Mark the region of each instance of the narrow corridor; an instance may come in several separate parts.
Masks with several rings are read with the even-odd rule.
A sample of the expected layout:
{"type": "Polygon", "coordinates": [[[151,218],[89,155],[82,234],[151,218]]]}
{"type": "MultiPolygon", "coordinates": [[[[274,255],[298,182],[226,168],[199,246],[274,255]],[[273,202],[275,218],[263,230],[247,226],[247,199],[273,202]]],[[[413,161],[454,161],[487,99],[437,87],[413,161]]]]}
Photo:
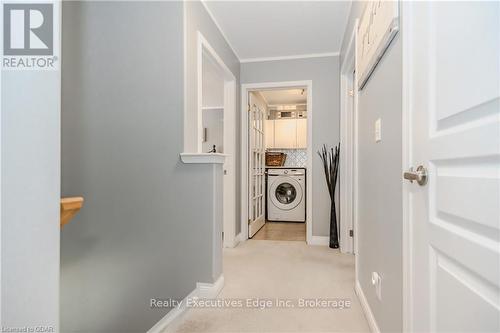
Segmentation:
{"type": "Polygon", "coordinates": [[[191,308],[164,332],[187,332],[368,332],[369,328],[354,290],[354,257],[322,246],[308,246],[304,242],[286,241],[268,241],[250,240],[232,249],[224,249],[224,269],[225,285],[218,299],[232,300],[244,305],[231,308],[223,305],[217,308],[191,308]],[[248,307],[246,301],[256,299],[269,301],[271,305],[267,310],[248,307]],[[300,302],[308,299],[314,309],[306,310],[300,307],[300,302]],[[295,306],[287,308],[285,304],[295,306]],[[327,303],[322,305],[315,301],[327,303]]]}

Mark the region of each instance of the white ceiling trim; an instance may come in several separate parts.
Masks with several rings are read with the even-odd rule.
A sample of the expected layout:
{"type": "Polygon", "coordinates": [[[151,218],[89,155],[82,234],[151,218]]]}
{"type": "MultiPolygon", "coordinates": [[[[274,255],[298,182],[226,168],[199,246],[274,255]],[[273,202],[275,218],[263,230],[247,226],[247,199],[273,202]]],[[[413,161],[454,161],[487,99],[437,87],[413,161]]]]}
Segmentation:
{"type": "Polygon", "coordinates": [[[340,52],[330,52],[326,53],[322,53],[306,54],[287,56],[270,57],[252,58],[240,59],[240,63],[244,63],[260,62],[271,61],[289,60],[298,59],[316,58],[323,57],[334,57],[339,56],[340,52]]]}
{"type": "Polygon", "coordinates": [[[205,0],[201,0],[200,2],[201,2],[207,12],[214,23],[229,46],[239,61],[241,62],[240,58],[232,45],[217,21],[215,18],[215,17],[211,11],[208,7],[205,2],[205,0]]]}

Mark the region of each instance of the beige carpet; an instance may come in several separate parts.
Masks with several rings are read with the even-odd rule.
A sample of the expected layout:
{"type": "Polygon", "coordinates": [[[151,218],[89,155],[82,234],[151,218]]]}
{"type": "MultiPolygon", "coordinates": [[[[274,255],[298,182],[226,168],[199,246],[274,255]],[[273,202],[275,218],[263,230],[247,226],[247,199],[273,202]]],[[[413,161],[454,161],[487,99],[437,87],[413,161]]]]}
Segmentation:
{"type": "Polygon", "coordinates": [[[246,304],[241,308],[191,308],[164,332],[340,332],[368,332],[369,329],[354,291],[354,259],[352,255],[345,255],[325,247],[307,245],[303,242],[287,241],[270,241],[250,240],[233,249],[226,249],[224,253],[224,268],[225,286],[218,298],[235,300],[246,304]],[[309,299],[330,299],[329,308],[298,308],[300,298],[309,299]],[[266,309],[258,309],[246,307],[247,298],[257,298],[269,300],[274,305],[266,309]],[[350,309],[338,309],[333,299],[351,300],[350,309]],[[294,308],[276,307],[278,300],[295,304],[294,308]]]}

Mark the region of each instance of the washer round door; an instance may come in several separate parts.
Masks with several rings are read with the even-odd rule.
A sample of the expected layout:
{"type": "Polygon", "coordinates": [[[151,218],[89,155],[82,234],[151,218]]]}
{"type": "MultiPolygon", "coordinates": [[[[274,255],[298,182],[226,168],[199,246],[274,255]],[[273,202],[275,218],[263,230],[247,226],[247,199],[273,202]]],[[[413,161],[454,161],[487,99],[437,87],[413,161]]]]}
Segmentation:
{"type": "Polygon", "coordinates": [[[269,191],[269,195],[273,204],[278,208],[282,210],[290,210],[294,208],[299,205],[302,200],[303,195],[303,191],[299,183],[294,179],[290,177],[284,176],[278,176],[272,183],[269,191]]]}

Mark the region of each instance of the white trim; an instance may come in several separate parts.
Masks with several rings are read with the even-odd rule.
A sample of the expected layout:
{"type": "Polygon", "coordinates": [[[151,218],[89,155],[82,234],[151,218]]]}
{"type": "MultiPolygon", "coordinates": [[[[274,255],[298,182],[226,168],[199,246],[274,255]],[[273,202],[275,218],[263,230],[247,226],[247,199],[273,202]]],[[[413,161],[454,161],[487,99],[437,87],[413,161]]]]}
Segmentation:
{"type": "Polygon", "coordinates": [[[215,283],[197,283],[197,287],[192,291],[180,302],[178,306],[172,309],[150,329],[146,333],[161,333],[170,325],[180,317],[187,309],[187,303],[189,299],[200,298],[216,298],[221,291],[224,285],[224,278],[222,274],[215,283]]]}
{"type": "Polygon", "coordinates": [[[210,299],[215,298],[219,295],[222,290],[224,286],[224,276],[222,275],[214,282],[216,283],[197,283],[197,288],[198,292],[197,297],[201,298],[210,299]]]}
{"type": "Polygon", "coordinates": [[[236,99],[237,90],[235,80],[230,81],[225,81],[224,86],[223,132],[223,143],[224,151],[228,156],[223,167],[224,168],[223,183],[223,219],[224,247],[232,247],[235,242],[236,230],[236,185],[237,181],[236,172],[236,139],[237,135],[236,130],[236,114],[238,109],[236,99]]]}
{"type": "Polygon", "coordinates": [[[197,118],[197,123],[196,127],[197,131],[196,152],[200,153],[202,152],[203,142],[203,116],[202,112],[203,102],[203,57],[204,43],[206,40],[198,30],[197,33],[197,49],[196,53],[197,71],[197,118]]]}
{"type": "MultiPolygon", "coordinates": [[[[411,34],[412,24],[409,13],[414,5],[403,1],[400,8],[400,13],[402,40],[403,45],[402,50],[402,166],[405,171],[411,164],[411,115],[410,111],[411,85],[411,51],[408,47],[412,45],[411,34]]],[[[410,221],[410,195],[408,191],[403,191],[402,196],[402,270],[402,306],[403,328],[403,332],[411,332],[413,325],[413,308],[412,304],[413,296],[412,278],[413,272],[413,265],[412,260],[413,256],[412,243],[413,236],[410,221]]]]}
{"type": "Polygon", "coordinates": [[[216,163],[224,163],[224,167],[225,173],[223,177],[223,219],[224,247],[231,247],[235,242],[235,224],[234,218],[227,218],[227,216],[236,216],[236,206],[235,202],[236,192],[236,174],[235,170],[236,162],[236,114],[237,110],[236,93],[236,79],[233,73],[199,30],[197,33],[197,111],[198,115],[197,124],[197,151],[202,154],[202,148],[203,128],[202,121],[203,107],[202,103],[203,89],[203,57],[206,57],[222,70],[224,78],[224,102],[223,109],[224,129],[223,142],[224,152],[227,158],[222,162],[218,158],[216,163]]]}
{"type": "Polygon", "coordinates": [[[224,247],[229,248],[233,248],[237,246],[241,241],[242,243],[242,236],[241,232],[233,238],[231,244],[230,242],[225,240],[224,243],[224,247]]]}
{"type": "Polygon", "coordinates": [[[183,129],[184,133],[183,138],[184,139],[183,148],[184,150],[188,149],[186,148],[187,136],[192,136],[191,130],[187,126],[190,122],[188,119],[188,92],[188,57],[187,46],[188,42],[187,23],[187,14],[186,1],[183,1],[183,113],[184,111],[183,118],[183,129]]]}
{"type": "Polygon", "coordinates": [[[366,319],[370,328],[371,333],[380,333],[380,331],[372,311],[367,300],[360,284],[358,280],[356,280],[355,285],[355,291],[357,295],[364,313],[366,319]]]}
{"type": "Polygon", "coordinates": [[[244,236],[242,231],[240,231],[240,232],[236,237],[237,243],[235,243],[235,246],[239,244],[240,243],[245,241],[244,236]]]}
{"type": "Polygon", "coordinates": [[[242,84],[241,87],[241,173],[241,231],[243,241],[248,240],[248,130],[248,114],[247,110],[248,100],[248,92],[254,90],[280,88],[307,87],[307,108],[308,112],[307,133],[307,163],[306,168],[307,172],[306,193],[306,240],[309,245],[312,241],[312,227],[313,223],[312,218],[312,201],[313,185],[312,178],[313,146],[312,142],[313,124],[313,103],[312,96],[313,82],[310,80],[302,81],[265,82],[259,83],[242,84]]]}
{"type": "Polygon", "coordinates": [[[206,106],[201,108],[203,109],[201,110],[223,110],[224,108],[224,106],[206,106]]]}
{"type": "Polygon", "coordinates": [[[187,310],[187,305],[188,299],[191,299],[197,297],[197,293],[198,291],[196,287],[195,289],[184,298],[177,307],[173,308],[162,318],[151,328],[146,333],[161,333],[187,310]]]}
{"type": "Polygon", "coordinates": [[[203,0],[200,0],[205,9],[215,25],[221,34],[232,51],[238,60],[240,59],[237,53],[227,37],[213,14],[206,4],[205,2],[207,1],[203,0]]]}
{"type": "Polygon", "coordinates": [[[354,114],[353,121],[354,125],[353,142],[354,151],[353,152],[353,188],[354,194],[352,198],[353,200],[353,227],[354,231],[353,246],[353,251],[355,255],[355,280],[359,281],[359,242],[356,240],[360,239],[359,218],[359,189],[358,182],[359,152],[358,131],[359,124],[358,92],[357,58],[358,60],[356,42],[358,35],[359,19],[356,19],[353,29],[353,34],[355,35],[353,45],[349,46],[354,49],[354,65],[356,72],[354,78],[354,89],[355,93],[354,104],[354,114]]]}
{"type": "MultiPolygon", "coordinates": [[[[212,62],[222,70],[224,77],[225,86],[224,97],[224,119],[226,124],[226,115],[231,113],[234,115],[237,108],[235,98],[235,96],[226,96],[226,91],[228,91],[226,85],[236,85],[236,78],[232,72],[201,32],[197,30],[197,114],[198,112],[197,121],[197,152],[202,153],[202,143],[203,133],[202,116],[203,106],[202,99],[203,93],[203,55],[207,56],[212,62]]],[[[234,123],[232,127],[236,127],[234,123]]]]}
{"type": "Polygon", "coordinates": [[[180,156],[183,163],[188,164],[222,164],[225,162],[227,155],[218,153],[181,153],[180,156]]]}
{"type": "MultiPolygon", "coordinates": [[[[341,141],[340,158],[340,234],[339,236],[341,253],[354,253],[354,239],[350,237],[349,230],[355,230],[354,221],[354,211],[355,193],[354,180],[356,176],[354,169],[354,155],[355,147],[354,137],[357,108],[357,100],[358,96],[357,92],[356,77],[352,78],[355,70],[355,47],[357,32],[357,21],[356,19],[347,48],[346,54],[341,65],[341,84],[340,95],[341,99],[340,130],[341,141]],[[351,85],[354,95],[349,97],[349,85],[351,85]]],[[[357,229],[354,235],[357,238],[357,229]]]]}
{"type": "Polygon", "coordinates": [[[249,58],[241,59],[240,60],[241,63],[264,62],[269,61],[291,60],[298,59],[318,58],[323,57],[336,57],[340,55],[340,53],[338,52],[327,52],[325,53],[302,54],[296,55],[286,56],[264,57],[249,58]]]}
{"type": "MultiPolygon", "coordinates": [[[[2,105],[2,96],[1,92],[2,90],[3,75],[3,71],[4,70],[0,69],[0,149],[1,151],[3,134],[2,128],[3,128],[2,124],[4,119],[1,105],[2,105]]],[[[3,258],[2,253],[3,244],[2,239],[2,226],[3,222],[2,215],[3,217],[2,206],[2,200],[0,200],[0,258],[3,258]]],[[[2,176],[3,172],[3,162],[2,155],[0,152],[0,189],[3,189],[3,180],[2,176]]],[[[0,296],[0,323],[3,323],[2,319],[2,315],[4,306],[2,306],[2,299],[0,296]]],[[[3,286],[2,279],[2,266],[0,263],[0,286],[3,286]]],[[[0,10],[0,14],[3,19],[3,5],[0,10]]],[[[3,24],[0,30],[3,37],[3,24]]],[[[60,313],[60,302],[58,302],[59,305],[58,310],[59,315],[60,313]]],[[[2,50],[3,55],[3,42],[0,47],[2,50]]],[[[58,324],[60,321],[60,316],[58,319],[58,324]]],[[[60,274],[60,271],[58,274],[60,280],[60,274]]],[[[59,57],[59,61],[61,61],[61,57],[59,57]]],[[[60,252],[61,245],[58,251],[60,252]]],[[[59,280],[58,285],[61,285],[59,280]]],[[[61,75],[62,71],[58,74],[61,75]]],[[[55,329],[58,330],[59,326],[55,329]]],[[[58,164],[60,165],[61,160],[58,164]]]]}
{"type": "Polygon", "coordinates": [[[353,28],[349,41],[347,46],[346,53],[342,61],[341,68],[341,73],[345,73],[348,68],[346,67],[352,67],[351,63],[355,58],[355,52],[357,33],[359,21],[359,19],[356,19],[353,28]]]}
{"type": "Polygon", "coordinates": [[[329,237],[327,236],[311,236],[309,242],[308,240],[308,245],[327,246],[329,246],[329,237]]]}

